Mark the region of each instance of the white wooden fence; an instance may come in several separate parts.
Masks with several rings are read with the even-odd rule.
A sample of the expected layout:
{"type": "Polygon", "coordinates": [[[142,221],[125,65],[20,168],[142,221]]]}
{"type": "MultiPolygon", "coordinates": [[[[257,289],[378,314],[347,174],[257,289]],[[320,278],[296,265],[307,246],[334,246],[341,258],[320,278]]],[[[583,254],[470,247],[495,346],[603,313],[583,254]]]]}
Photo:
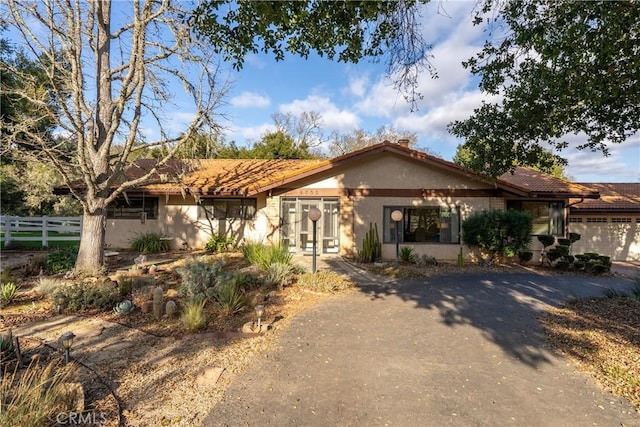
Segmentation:
{"type": "Polygon", "coordinates": [[[0,232],[4,233],[3,240],[6,248],[11,242],[18,241],[40,241],[43,246],[49,246],[49,241],[79,241],[81,236],[82,224],[82,217],[32,217],[0,216],[0,232]],[[27,233],[31,235],[24,235],[27,233]],[[58,233],[65,233],[61,235],[58,233]]]}

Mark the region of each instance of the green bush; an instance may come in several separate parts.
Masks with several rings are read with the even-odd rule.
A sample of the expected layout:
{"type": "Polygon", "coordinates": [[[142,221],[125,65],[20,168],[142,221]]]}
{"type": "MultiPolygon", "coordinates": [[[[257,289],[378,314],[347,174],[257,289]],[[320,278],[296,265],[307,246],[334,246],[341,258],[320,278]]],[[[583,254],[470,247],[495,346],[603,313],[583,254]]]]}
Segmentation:
{"type": "Polygon", "coordinates": [[[131,248],[133,251],[147,253],[156,253],[169,251],[171,248],[171,243],[167,240],[163,240],[163,236],[158,233],[146,233],[142,234],[138,234],[131,242],[131,248]]]}
{"type": "Polygon", "coordinates": [[[518,254],[519,261],[524,264],[525,263],[530,262],[533,257],[533,252],[529,251],[519,251],[518,254]]]}
{"type": "Polygon", "coordinates": [[[411,247],[402,247],[401,246],[399,255],[402,262],[406,263],[410,263],[412,264],[416,262],[416,257],[414,249],[411,247]]]}
{"type": "Polygon", "coordinates": [[[418,267],[437,266],[438,264],[437,259],[433,256],[425,254],[422,255],[416,258],[416,263],[418,267]]]}
{"type": "Polygon", "coordinates": [[[473,212],[462,224],[463,242],[470,247],[476,247],[488,253],[491,261],[501,255],[513,255],[528,247],[531,240],[532,226],[532,216],[527,212],[512,210],[505,211],[497,210],[489,210],[491,211],[473,212]]]}
{"type": "Polygon", "coordinates": [[[61,249],[61,250],[49,253],[46,260],[46,268],[49,273],[54,274],[65,271],[73,270],[76,260],[79,247],[75,247],[69,247],[61,249]]]}
{"type": "Polygon", "coordinates": [[[323,270],[324,271],[319,271],[314,274],[306,273],[299,277],[297,284],[300,288],[316,292],[332,293],[348,289],[354,286],[352,282],[346,279],[335,272],[323,270]]]}
{"type": "Polygon", "coordinates": [[[277,262],[270,265],[267,269],[265,273],[265,283],[270,286],[277,286],[281,290],[292,282],[294,277],[294,266],[287,264],[279,263],[277,262]]]}
{"type": "Polygon", "coordinates": [[[71,311],[77,311],[85,309],[96,308],[103,310],[110,309],[120,298],[115,288],[97,284],[75,283],[73,285],[61,288],[60,292],[65,298],[65,307],[71,311]]]}
{"type": "Polygon", "coordinates": [[[248,262],[259,267],[261,270],[266,271],[271,264],[278,263],[291,265],[292,261],[292,255],[285,246],[280,244],[276,245],[266,245],[262,243],[246,243],[242,249],[243,253],[248,262]]]}
{"type": "Polygon", "coordinates": [[[117,278],[118,291],[121,297],[125,297],[131,295],[134,282],[134,277],[126,275],[122,275],[117,278]]]}
{"type": "Polygon", "coordinates": [[[554,245],[555,243],[555,237],[552,235],[538,235],[537,238],[539,242],[543,245],[543,248],[554,245]]]}
{"type": "Polygon", "coordinates": [[[246,304],[246,299],[239,288],[237,281],[232,278],[230,280],[226,280],[219,283],[216,289],[215,299],[222,311],[226,314],[232,314],[241,310],[246,304]]]}
{"type": "Polygon", "coordinates": [[[4,306],[10,304],[14,300],[18,293],[19,287],[15,282],[9,282],[5,283],[0,283],[0,306],[4,306]]]}
{"type": "Polygon", "coordinates": [[[228,252],[235,248],[235,238],[232,236],[227,236],[220,234],[212,236],[205,246],[205,249],[210,252],[219,253],[228,252]]]}
{"type": "Polygon", "coordinates": [[[210,264],[200,261],[189,262],[183,267],[177,270],[182,279],[182,284],[180,288],[180,293],[185,296],[211,299],[215,296],[215,287],[218,282],[218,277],[222,272],[223,263],[219,262],[210,264]]]}
{"type": "Polygon", "coordinates": [[[192,298],[185,307],[181,317],[182,324],[188,332],[194,332],[205,327],[207,323],[207,319],[204,311],[204,307],[206,302],[204,299],[192,298]]]}

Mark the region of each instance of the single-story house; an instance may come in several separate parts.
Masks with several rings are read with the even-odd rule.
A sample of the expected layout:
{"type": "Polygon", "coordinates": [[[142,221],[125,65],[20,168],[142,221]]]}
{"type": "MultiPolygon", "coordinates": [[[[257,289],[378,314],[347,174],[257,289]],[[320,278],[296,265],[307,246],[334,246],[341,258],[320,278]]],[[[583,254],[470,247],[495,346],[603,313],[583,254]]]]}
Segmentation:
{"type": "MultiPolygon", "coordinates": [[[[515,208],[531,212],[534,217],[534,233],[565,236],[573,225],[570,214],[579,203],[599,199],[599,190],[592,186],[573,183],[525,168],[518,168],[514,174],[506,174],[498,179],[488,179],[448,161],[411,149],[402,141],[395,143],[384,142],[328,160],[210,159],[172,162],[168,175],[160,174],[154,182],[132,191],[109,208],[106,237],[109,247],[127,247],[136,233],[159,232],[171,238],[175,247],[203,247],[214,232],[232,235],[239,241],[282,242],[293,253],[306,254],[312,251],[312,222],[308,216],[309,210],[316,206],[322,214],[317,226],[318,254],[356,255],[371,224],[377,225],[384,259],[395,258],[396,224],[391,218],[391,211],[400,210],[403,215],[397,232],[400,244],[414,247],[416,254],[428,254],[440,259],[456,259],[461,247],[466,255],[469,251],[460,240],[460,224],[472,211],[515,208]],[[180,174],[180,179],[169,178],[180,174]]],[[[145,160],[136,162],[137,174],[151,167],[155,160],[145,160]]],[[[532,250],[540,250],[534,238],[532,250]]],[[[618,255],[631,252],[612,251],[618,255]]]]}

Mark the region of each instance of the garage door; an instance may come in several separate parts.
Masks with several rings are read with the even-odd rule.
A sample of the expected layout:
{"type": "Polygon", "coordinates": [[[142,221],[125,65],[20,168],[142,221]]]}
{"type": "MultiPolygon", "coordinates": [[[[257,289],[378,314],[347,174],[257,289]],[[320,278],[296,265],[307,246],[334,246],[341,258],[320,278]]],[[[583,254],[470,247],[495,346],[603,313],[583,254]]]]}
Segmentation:
{"type": "Polygon", "coordinates": [[[573,253],[595,252],[604,255],[611,256],[612,260],[625,261],[640,261],[640,217],[636,216],[571,216],[569,223],[569,231],[580,234],[582,238],[573,245],[573,253]]]}

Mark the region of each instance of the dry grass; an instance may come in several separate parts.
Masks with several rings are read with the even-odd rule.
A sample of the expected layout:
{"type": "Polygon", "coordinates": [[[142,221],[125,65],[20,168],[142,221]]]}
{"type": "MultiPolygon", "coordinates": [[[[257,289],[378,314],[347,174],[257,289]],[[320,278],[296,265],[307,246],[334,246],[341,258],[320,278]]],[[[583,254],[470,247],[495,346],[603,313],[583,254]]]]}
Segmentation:
{"type": "Polygon", "coordinates": [[[565,307],[550,309],[540,317],[550,343],[559,351],[574,361],[580,370],[587,372],[594,376],[605,389],[627,398],[640,410],[640,300],[634,298],[617,296],[610,298],[596,298],[575,301],[565,307]]]}

